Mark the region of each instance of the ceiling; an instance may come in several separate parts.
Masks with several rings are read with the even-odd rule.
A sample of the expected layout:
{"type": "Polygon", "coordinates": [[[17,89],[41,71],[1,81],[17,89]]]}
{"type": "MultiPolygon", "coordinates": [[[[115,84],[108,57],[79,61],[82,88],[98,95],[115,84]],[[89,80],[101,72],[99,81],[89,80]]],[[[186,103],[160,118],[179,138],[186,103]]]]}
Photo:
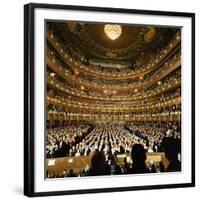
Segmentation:
{"type": "Polygon", "coordinates": [[[112,40],[105,34],[104,29],[104,24],[81,23],[67,22],[48,22],[49,27],[54,30],[59,37],[63,44],[65,49],[73,54],[76,52],[76,56],[81,57],[88,61],[94,61],[98,63],[104,63],[102,62],[111,63],[115,63],[118,68],[120,64],[124,64],[128,67],[135,65],[143,65],[147,58],[154,54],[158,52],[168,43],[170,39],[179,29],[173,28],[160,27],[132,25],[127,25],[121,24],[122,32],[120,36],[116,40],[112,40]]]}

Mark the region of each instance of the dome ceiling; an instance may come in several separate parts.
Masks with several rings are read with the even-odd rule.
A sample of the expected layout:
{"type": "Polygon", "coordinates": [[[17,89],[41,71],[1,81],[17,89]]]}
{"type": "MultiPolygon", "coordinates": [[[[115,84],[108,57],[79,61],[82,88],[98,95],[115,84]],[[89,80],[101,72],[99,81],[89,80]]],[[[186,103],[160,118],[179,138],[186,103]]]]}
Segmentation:
{"type": "Polygon", "coordinates": [[[113,40],[106,35],[105,30],[105,24],[73,23],[59,23],[59,27],[56,23],[48,23],[53,29],[65,45],[65,49],[72,53],[76,52],[80,58],[84,58],[88,61],[102,62],[103,61],[109,62],[110,61],[124,62],[128,66],[136,64],[138,65],[142,65],[146,58],[156,53],[168,43],[170,39],[177,31],[177,29],[170,28],[166,28],[147,26],[142,26],[120,25],[121,31],[117,38],[113,40]]]}

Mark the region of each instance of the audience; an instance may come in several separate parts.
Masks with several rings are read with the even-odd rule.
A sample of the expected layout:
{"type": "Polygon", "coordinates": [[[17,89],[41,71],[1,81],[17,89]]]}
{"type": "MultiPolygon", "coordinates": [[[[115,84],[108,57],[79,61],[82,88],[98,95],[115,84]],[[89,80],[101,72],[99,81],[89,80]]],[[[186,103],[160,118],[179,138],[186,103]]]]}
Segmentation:
{"type": "Polygon", "coordinates": [[[47,157],[54,158],[58,157],[73,156],[77,157],[87,155],[91,155],[91,168],[86,167],[78,172],[74,172],[72,168],[59,173],[52,172],[47,174],[47,178],[69,177],[86,176],[131,174],[149,173],[172,172],[181,171],[181,162],[180,158],[181,148],[180,137],[181,139],[180,130],[180,124],[173,123],[151,124],[118,124],[107,123],[103,124],[81,125],[80,126],[70,125],[64,128],[51,128],[47,130],[47,157]],[[165,152],[166,159],[170,162],[166,169],[162,162],[158,163],[151,162],[146,164],[146,153],[149,152],[165,152]],[[131,161],[127,162],[127,157],[124,158],[124,162],[120,164],[117,163],[117,156],[127,154],[131,153],[131,161]]]}
{"type": "Polygon", "coordinates": [[[79,155],[77,151],[75,149],[75,145],[85,137],[92,128],[90,125],[83,125],[79,126],[71,125],[73,126],[69,126],[62,128],[51,128],[47,129],[46,146],[46,154],[48,158],[62,157],[67,156],[77,156],[79,155]]]}

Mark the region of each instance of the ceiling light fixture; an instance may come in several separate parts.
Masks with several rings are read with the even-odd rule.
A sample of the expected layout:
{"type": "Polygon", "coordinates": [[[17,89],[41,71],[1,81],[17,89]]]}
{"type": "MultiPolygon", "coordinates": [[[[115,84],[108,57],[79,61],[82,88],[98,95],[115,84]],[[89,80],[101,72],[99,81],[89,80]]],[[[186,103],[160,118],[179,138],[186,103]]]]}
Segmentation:
{"type": "Polygon", "coordinates": [[[112,40],[116,40],[121,35],[122,31],[122,29],[120,25],[118,25],[106,24],[104,27],[104,31],[107,36],[112,40]]]}

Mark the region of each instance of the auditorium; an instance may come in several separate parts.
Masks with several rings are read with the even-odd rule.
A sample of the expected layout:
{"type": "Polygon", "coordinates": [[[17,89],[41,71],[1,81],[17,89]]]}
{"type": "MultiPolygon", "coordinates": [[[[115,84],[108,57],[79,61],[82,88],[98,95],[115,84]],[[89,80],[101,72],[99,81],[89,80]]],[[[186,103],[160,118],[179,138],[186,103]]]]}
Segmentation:
{"type": "Polygon", "coordinates": [[[47,179],[98,176],[108,176],[161,173],[181,172],[181,50],[181,27],[174,27],[147,25],[79,22],[73,21],[56,21],[46,20],[45,25],[45,113],[45,152],[46,158],[45,163],[45,175],[47,179]]]}

